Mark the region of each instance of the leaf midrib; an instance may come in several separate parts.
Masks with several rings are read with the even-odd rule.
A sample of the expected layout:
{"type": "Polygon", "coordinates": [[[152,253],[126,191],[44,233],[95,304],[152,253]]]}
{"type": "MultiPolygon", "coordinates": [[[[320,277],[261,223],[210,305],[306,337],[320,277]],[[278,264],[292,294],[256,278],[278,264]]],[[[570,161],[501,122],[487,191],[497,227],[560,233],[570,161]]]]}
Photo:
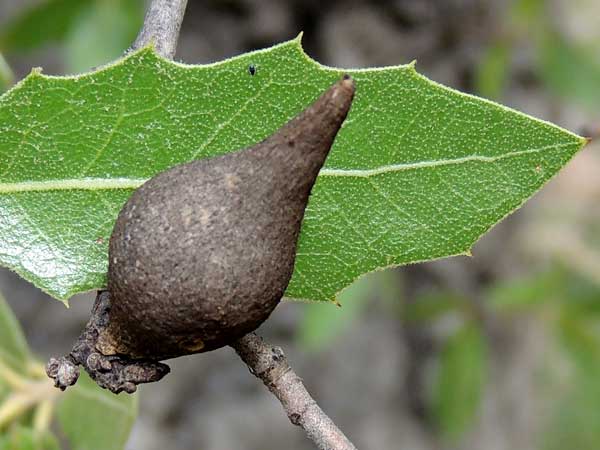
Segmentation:
{"type": "MultiPolygon", "coordinates": [[[[575,145],[570,142],[561,144],[555,144],[532,149],[510,152],[496,156],[472,155],[460,158],[424,161],[417,162],[383,166],[371,169],[331,169],[325,168],[320,171],[319,176],[324,177],[349,177],[366,178],[388,173],[452,165],[458,165],[473,162],[493,163],[500,160],[551,150],[556,150],[575,145]]],[[[28,192],[41,192],[69,190],[123,190],[136,189],[149,179],[147,178],[86,178],[76,179],[66,179],[39,181],[27,181],[11,183],[0,183],[0,194],[6,194],[28,192]]]]}

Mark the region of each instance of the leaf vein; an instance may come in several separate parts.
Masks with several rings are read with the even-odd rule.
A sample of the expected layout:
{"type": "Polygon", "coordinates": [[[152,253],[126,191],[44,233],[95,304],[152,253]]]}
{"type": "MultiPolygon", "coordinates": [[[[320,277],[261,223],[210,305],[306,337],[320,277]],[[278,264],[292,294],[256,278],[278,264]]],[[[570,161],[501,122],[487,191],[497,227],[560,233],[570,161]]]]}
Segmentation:
{"type": "Polygon", "coordinates": [[[325,168],[320,171],[319,176],[334,176],[359,177],[366,178],[392,172],[396,172],[427,168],[432,168],[451,165],[457,165],[472,162],[492,163],[506,159],[537,153],[547,150],[556,150],[568,147],[573,147],[574,143],[565,143],[563,144],[554,144],[532,149],[515,151],[496,156],[488,156],[476,154],[458,158],[423,161],[382,166],[370,169],[343,169],[325,168]]]}

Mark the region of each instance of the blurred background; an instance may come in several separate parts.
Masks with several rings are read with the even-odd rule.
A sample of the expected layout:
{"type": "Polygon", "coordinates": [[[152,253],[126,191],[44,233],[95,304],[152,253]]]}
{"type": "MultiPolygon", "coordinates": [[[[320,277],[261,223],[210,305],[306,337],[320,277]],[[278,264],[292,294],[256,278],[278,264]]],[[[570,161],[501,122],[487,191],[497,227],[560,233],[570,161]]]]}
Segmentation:
{"type": "MultiPolygon", "coordinates": [[[[341,296],[342,306],[283,302],[260,331],[272,344],[280,345],[321,406],[361,449],[583,450],[600,448],[600,164],[599,145],[592,143],[529,203],[490,232],[474,247],[473,258],[458,258],[394,269],[365,277],[341,296]]],[[[208,63],[287,40],[304,31],[303,45],[310,55],[324,64],[348,68],[395,65],[418,59],[417,70],[438,82],[497,101],[592,138],[600,132],[600,3],[596,0],[349,0],[328,2],[313,0],[189,0],[176,59],[189,63],[208,63]]],[[[280,406],[229,348],[171,362],[172,373],[159,383],[141,387],[139,412],[127,449],[269,450],[314,448],[301,431],[289,423],[280,406]]],[[[48,74],[78,73],[118,58],[133,40],[143,20],[145,4],[140,0],[0,0],[0,91],[39,66],[48,74]]],[[[40,360],[68,351],[89,316],[93,295],[80,295],[72,300],[70,310],[4,269],[0,273],[0,290],[22,325],[29,344],[40,360]]]]}

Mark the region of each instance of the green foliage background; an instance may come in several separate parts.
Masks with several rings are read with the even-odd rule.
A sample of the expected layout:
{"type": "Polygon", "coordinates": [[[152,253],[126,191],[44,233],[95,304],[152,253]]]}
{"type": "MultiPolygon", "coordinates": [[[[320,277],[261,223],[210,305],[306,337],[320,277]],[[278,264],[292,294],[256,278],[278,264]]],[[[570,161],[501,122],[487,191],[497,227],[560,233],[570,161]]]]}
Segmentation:
{"type": "Polygon", "coordinates": [[[63,393],[55,388],[45,374],[43,366],[31,353],[19,324],[4,299],[0,295],[0,450],[54,450],[60,448],[59,440],[68,442],[70,450],[115,450],[125,446],[137,414],[137,396],[116,396],[98,387],[84,372],[75,387],[63,393]]]}

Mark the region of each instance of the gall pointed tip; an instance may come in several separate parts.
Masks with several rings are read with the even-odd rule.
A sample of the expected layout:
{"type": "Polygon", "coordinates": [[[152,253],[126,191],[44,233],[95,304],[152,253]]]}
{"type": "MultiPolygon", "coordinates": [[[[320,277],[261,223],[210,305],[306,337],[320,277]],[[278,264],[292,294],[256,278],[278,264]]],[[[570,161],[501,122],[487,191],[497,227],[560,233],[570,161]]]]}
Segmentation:
{"type": "Polygon", "coordinates": [[[344,74],[342,78],[331,87],[330,92],[330,97],[334,104],[341,108],[344,112],[344,118],[352,103],[355,92],[355,81],[350,75],[344,74]]]}
{"type": "Polygon", "coordinates": [[[354,94],[355,90],[355,82],[353,78],[347,73],[345,73],[342,78],[338,83],[339,84],[341,88],[348,91],[353,94],[354,94]]]}

